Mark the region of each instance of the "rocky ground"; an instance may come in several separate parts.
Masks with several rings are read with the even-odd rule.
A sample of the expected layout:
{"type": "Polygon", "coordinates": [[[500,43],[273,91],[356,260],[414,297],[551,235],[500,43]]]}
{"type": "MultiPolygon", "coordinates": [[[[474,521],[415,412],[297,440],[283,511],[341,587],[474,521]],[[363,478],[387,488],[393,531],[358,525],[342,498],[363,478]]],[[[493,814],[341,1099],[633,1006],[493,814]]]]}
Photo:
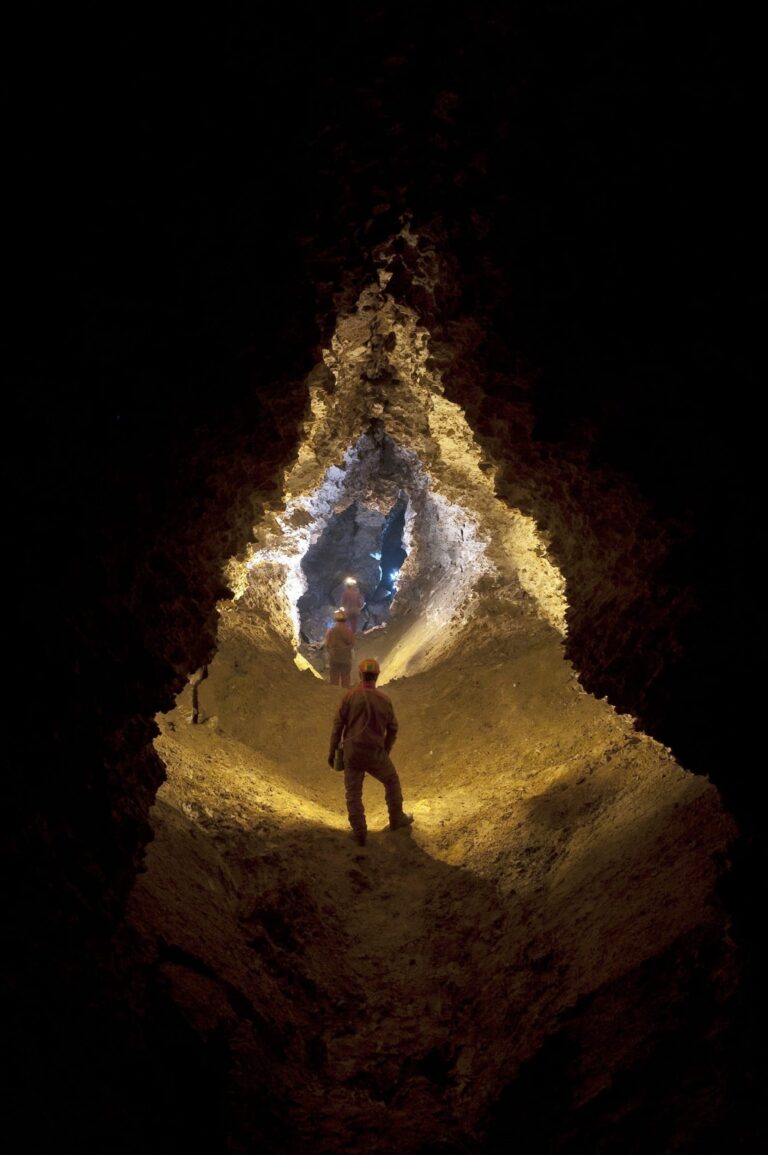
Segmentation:
{"type": "Polygon", "coordinates": [[[394,702],[401,729],[394,756],[413,829],[389,832],[379,783],[366,780],[369,844],[359,849],[348,837],[341,777],[326,765],[329,728],[341,692],[295,666],[288,645],[260,652],[241,637],[226,639],[198,692],[199,724],[192,724],[191,688],[160,722],[159,750],[169,774],[153,810],[155,838],[131,903],[131,919],[184,1015],[200,1038],[226,1056],[228,1125],[233,1151],[246,1151],[255,1113],[270,1117],[275,1151],[475,1151],[500,1131],[497,1106],[547,1041],[567,1031],[579,1040],[569,1074],[573,1110],[599,1099],[642,1052],[663,1044],[704,955],[717,960],[714,1002],[728,999],[733,979],[726,920],[715,896],[735,830],[711,782],[681,770],[665,747],[634,730],[631,719],[584,693],[555,632],[534,616],[478,612],[470,634],[430,670],[386,683],[386,649],[395,640],[378,634],[369,647],[385,660],[381,686],[394,702]]]}

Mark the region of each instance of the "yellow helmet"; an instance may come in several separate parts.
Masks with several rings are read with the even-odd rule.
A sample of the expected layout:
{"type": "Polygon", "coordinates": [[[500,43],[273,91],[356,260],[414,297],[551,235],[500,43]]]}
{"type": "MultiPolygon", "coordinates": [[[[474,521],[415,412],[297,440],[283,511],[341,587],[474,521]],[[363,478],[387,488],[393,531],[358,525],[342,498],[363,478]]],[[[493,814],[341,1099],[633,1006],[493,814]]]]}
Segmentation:
{"type": "Polygon", "coordinates": [[[359,664],[358,669],[361,674],[367,673],[380,674],[380,667],[378,662],[372,658],[365,658],[359,664]]]}
{"type": "Polygon", "coordinates": [[[344,609],[338,609],[334,612],[333,616],[336,621],[346,621],[347,615],[344,609]]]}

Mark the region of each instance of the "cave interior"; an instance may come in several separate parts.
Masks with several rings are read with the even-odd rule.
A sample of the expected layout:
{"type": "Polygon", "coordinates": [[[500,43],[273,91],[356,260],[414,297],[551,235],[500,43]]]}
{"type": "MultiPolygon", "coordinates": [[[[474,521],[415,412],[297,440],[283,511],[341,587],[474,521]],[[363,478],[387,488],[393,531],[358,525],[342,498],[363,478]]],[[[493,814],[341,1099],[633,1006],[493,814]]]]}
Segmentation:
{"type": "Polygon", "coordinates": [[[347,1152],[714,1153],[763,1150],[761,773],[753,751],[750,671],[760,651],[759,611],[749,606],[759,486],[757,221],[761,220],[754,95],[756,34],[672,3],[661,31],[653,13],[591,1],[584,5],[387,6],[294,14],[171,17],[48,12],[42,26],[20,14],[15,25],[10,329],[14,339],[6,458],[16,594],[12,633],[22,716],[14,730],[3,840],[10,879],[3,971],[10,1119],[33,1151],[67,1143],[84,1152],[347,1152]],[[350,843],[342,782],[325,761],[339,691],[328,684],[322,642],[349,576],[367,599],[354,657],[375,656],[401,726],[393,753],[414,827],[390,833],[379,783],[366,779],[369,845],[350,843]]]}

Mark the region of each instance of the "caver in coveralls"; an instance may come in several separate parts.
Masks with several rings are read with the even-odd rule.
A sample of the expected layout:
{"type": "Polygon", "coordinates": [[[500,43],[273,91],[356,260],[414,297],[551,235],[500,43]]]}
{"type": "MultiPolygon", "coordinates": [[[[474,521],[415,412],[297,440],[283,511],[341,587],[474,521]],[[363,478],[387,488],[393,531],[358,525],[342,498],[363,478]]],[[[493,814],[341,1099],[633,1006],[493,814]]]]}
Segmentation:
{"type": "Polygon", "coordinates": [[[347,810],[353,838],[361,845],[365,845],[367,828],[362,796],[365,774],[369,773],[384,785],[390,830],[411,825],[413,818],[403,812],[402,792],[398,774],[389,756],[397,735],[398,726],[391,700],[374,686],[380,670],[375,659],[365,659],[359,665],[360,683],[345,694],[335,715],[330,744],[329,765],[333,766],[336,749],[343,741],[344,773],[347,810]]]}
{"type": "Polygon", "coordinates": [[[331,685],[339,685],[343,687],[349,687],[353,650],[355,639],[354,634],[346,624],[346,614],[344,610],[337,610],[334,614],[336,624],[327,631],[324,642],[329,662],[329,679],[331,685]]]}
{"type": "Polygon", "coordinates": [[[347,622],[354,635],[357,631],[360,615],[365,605],[365,600],[359,587],[354,579],[348,579],[341,596],[341,604],[347,616],[347,622]]]}

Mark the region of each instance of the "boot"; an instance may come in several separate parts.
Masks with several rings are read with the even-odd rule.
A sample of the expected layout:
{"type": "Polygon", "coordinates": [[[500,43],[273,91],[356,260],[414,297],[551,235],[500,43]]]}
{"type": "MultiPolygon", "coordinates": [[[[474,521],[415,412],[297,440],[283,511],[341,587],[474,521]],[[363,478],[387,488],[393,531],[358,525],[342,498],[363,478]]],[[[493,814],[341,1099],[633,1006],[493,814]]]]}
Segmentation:
{"type": "Polygon", "coordinates": [[[413,816],[404,812],[403,812],[398,816],[390,819],[389,826],[390,830],[394,830],[407,827],[413,824],[414,820],[413,816]]]}

